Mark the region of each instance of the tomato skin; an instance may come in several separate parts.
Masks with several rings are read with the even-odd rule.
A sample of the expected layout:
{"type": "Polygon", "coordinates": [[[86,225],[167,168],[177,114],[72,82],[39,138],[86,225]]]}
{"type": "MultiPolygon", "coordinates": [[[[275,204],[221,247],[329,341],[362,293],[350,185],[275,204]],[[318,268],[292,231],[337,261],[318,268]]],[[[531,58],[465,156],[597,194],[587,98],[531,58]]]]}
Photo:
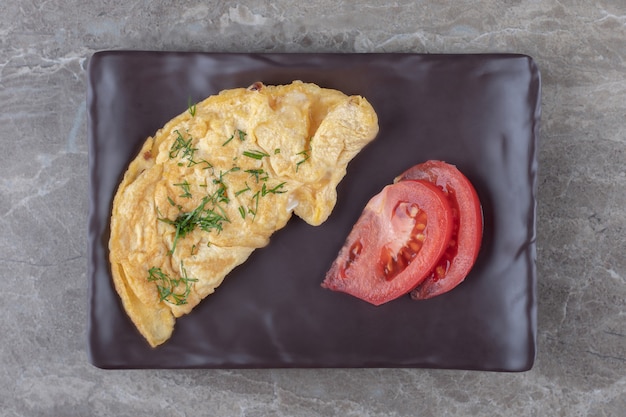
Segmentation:
{"type": "Polygon", "coordinates": [[[322,287],[335,291],[347,293],[375,305],[379,305],[405,295],[423,281],[444,253],[452,234],[452,211],[444,193],[431,183],[424,181],[401,181],[386,187],[369,201],[358,219],[322,283],[322,287]]]}
{"type": "Polygon", "coordinates": [[[412,167],[396,178],[395,183],[410,180],[418,180],[427,181],[439,187],[443,190],[455,212],[454,221],[454,229],[452,239],[452,245],[444,254],[441,265],[445,273],[441,277],[433,272],[411,292],[411,297],[416,300],[432,298],[451,290],[464,281],[476,261],[481,245],[483,229],[483,221],[482,210],[478,196],[470,181],[453,165],[440,161],[431,160],[412,167]]]}

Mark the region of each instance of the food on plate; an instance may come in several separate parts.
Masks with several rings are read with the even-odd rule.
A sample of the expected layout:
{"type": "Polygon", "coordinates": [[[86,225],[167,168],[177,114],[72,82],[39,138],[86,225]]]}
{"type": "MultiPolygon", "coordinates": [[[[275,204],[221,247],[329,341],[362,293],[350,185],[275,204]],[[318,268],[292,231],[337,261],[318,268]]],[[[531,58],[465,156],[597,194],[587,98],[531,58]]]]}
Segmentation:
{"type": "Polygon", "coordinates": [[[429,181],[441,189],[446,196],[453,211],[453,234],[446,251],[439,261],[438,264],[423,282],[410,292],[413,299],[428,299],[449,291],[462,282],[471,270],[478,256],[482,240],[483,224],[482,208],[477,193],[468,178],[464,175],[453,165],[440,161],[431,160],[415,166],[411,168],[396,178],[396,181],[417,180],[429,181]]]}
{"type": "Polygon", "coordinates": [[[438,260],[444,253],[452,232],[452,211],[444,194],[432,184],[422,181],[403,181],[386,187],[368,202],[322,284],[325,288],[350,294],[375,305],[380,305],[406,294],[418,285],[436,265],[438,260]]]}
{"type": "Polygon", "coordinates": [[[129,317],[151,346],[158,346],[170,338],[177,318],[188,313],[203,299],[213,292],[232,269],[244,262],[253,251],[268,244],[270,235],[284,226],[293,212],[311,225],[319,225],[328,218],[336,202],[336,186],[346,174],[347,163],[378,133],[377,115],[367,100],[359,96],[348,96],[337,90],[325,89],[313,84],[296,81],[289,85],[271,86],[256,83],[249,87],[227,90],[193,105],[164,125],[154,136],[147,139],[136,158],[131,162],[114,197],[109,245],[113,282],[129,317]]]}
{"type": "Polygon", "coordinates": [[[369,201],[358,219],[322,283],[322,287],[349,294],[375,305],[383,304],[410,292],[414,299],[430,298],[450,290],[460,283],[469,272],[476,259],[482,237],[482,213],[477,195],[470,183],[454,166],[440,161],[429,161],[409,169],[369,201]]]}

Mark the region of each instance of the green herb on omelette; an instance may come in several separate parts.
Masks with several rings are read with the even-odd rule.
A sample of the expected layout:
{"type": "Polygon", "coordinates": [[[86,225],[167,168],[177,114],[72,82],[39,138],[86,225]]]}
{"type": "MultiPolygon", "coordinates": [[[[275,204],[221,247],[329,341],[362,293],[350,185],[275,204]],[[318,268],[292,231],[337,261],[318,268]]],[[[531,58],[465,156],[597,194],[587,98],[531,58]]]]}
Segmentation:
{"type": "Polygon", "coordinates": [[[182,305],[187,304],[187,298],[190,294],[193,282],[197,282],[198,279],[189,277],[182,261],[180,262],[182,276],[178,278],[174,278],[163,272],[161,268],[157,267],[149,268],[147,281],[156,283],[160,301],[164,301],[176,305],[182,305]],[[178,289],[180,285],[185,286],[181,293],[178,289]]]}

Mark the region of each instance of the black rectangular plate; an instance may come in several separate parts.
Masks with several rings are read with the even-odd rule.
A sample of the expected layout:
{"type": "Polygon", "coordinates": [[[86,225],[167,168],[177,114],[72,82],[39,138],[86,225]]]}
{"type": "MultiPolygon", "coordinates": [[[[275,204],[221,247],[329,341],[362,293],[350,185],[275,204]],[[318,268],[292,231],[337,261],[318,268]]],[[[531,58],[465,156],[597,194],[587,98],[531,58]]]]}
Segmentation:
{"type": "Polygon", "coordinates": [[[90,192],[89,235],[89,296],[88,345],[90,362],[101,368],[265,368],[288,367],[417,367],[503,371],[521,371],[531,369],[536,352],[536,269],[535,228],[537,173],[537,138],[540,114],[540,74],[533,60],[525,55],[313,54],[236,54],[112,51],[96,53],[90,61],[88,91],[90,192]],[[296,79],[367,97],[379,115],[380,135],[350,163],[347,175],[338,188],[338,204],[326,224],[312,228],[296,217],[273,237],[268,247],[255,251],[248,261],[233,271],[214,295],[207,298],[190,314],[177,320],[173,337],[161,347],[151,349],[126,316],[112,284],[108,259],[109,220],[113,195],[129,162],[135,157],[143,141],[173,117],[187,109],[189,100],[198,101],[223,89],[245,87],[259,80],[266,84],[286,84],[296,79]],[[417,302],[404,297],[377,308],[347,295],[321,289],[321,281],[367,201],[405,169],[429,159],[440,159],[456,165],[471,180],[478,192],[484,211],[484,239],[477,263],[465,281],[453,291],[431,300],[417,302]]]}

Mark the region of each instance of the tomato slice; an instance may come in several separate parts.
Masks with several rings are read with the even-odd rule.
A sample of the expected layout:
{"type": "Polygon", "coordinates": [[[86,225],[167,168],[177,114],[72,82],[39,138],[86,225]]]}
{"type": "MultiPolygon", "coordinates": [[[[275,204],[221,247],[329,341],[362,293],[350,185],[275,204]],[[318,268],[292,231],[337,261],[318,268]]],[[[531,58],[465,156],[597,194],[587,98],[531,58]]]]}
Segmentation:
{"type": "Polygon", "coordinates": [[[446,250],[438,263],[429,274],[411,293],[412,299],[428,299],[449,291],[461,283],[471,270],[477,258],[481,244],[483,228],[482,210],[478,196],[470,181],[453,165],[440,161],[428,161],[411,168],[396,178],[395,183],[401,183],[410,180],[428,181],[441,189],[446,196],[453,213],[453,226],[452,237],[446,250]]]}
{"type": "Polygon", "coordinates": [[[428,181],[401,181],[386,187],[369,201],[356,223],[322,283],[322,287],[350,294],[374,305],[380,305],[406,294],[422,282],[433,269],[447,248],[452,234],[453,216],[449,201],[441,190],[428,181]]]}

